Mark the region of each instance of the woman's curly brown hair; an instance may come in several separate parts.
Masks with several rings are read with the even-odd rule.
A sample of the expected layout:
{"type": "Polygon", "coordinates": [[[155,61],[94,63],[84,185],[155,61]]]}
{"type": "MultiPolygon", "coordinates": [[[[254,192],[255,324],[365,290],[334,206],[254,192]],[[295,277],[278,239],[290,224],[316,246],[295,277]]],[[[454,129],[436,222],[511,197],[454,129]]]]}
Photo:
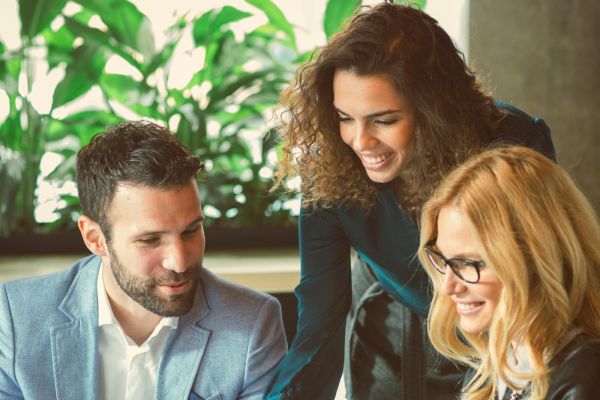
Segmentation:
{"type": "Polygon", "coordinates": [[[478,82],[448,35],[432,17],[414,8],[394,4],[382,3],[359,12],[341,33],[337,34],[312,60],[299,68],[294,81],[282,94],[281,134],[284,154],[276,179],[276,188],[288,177],[300,175],[303,206],[332,207],[339,204],[372,207],[377,201],[378,184],[369,179],[359,159],[340,137],[338,116],[333,105],[333,77],[336,70],[349,70],[361,76],[374,75],[387,77],[397,90],[408,100],[415,112],[415,131],[398,179],[399,202],[410,212],[417,212],[446,173],[492,140],[494,130],[502,116],[492,99],[483,93],[478,82]]]}

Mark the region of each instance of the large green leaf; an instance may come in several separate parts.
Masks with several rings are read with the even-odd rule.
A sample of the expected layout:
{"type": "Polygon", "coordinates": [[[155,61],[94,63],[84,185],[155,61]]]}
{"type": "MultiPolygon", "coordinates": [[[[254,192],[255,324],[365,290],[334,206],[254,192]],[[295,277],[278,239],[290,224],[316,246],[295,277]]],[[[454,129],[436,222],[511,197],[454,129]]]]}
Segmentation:
{"type": "Polygon", "coordinates": [[[96,12],[109,29],[109,33],[119,42],[128,46],[140,53],[144,56],[144,61],[148,63],[155,53],[155,44],[151,24],[147,17],[138,10],[132,3],[122,0],[76,0],[79,4],[96,12]]]}
{"type": "Polygon", "coordinates": [[[187,25],[185,17],[181,17],[177,23],[170,27],[167,41],[162,49],[158,51],[144,67],[143,72],[144,77],[146,77],[153,73],[158,67],[167,67],[171,61],[172,56],[176,47],[180,40],[187,25]]]}
{"type": "Polygon", "coordinates": [[[47,60],[49,69],[52,69],[63,62],[68,64],[72,61],[70,54],[73,50],[76,36],[63,25],[59,30],[53,31],[49,29],[44,30],[43,34],[48,51],[47,60]]]}
{"type": "Polygon", "coordinates": [[[60,120],[54,118],[50,118],[47,122],[45,128],[45,134],[48,141],[51,142],[59,140],[65,138],[70,133],[67,124],[60,120]]]}
{"type": "Polygon", "coordinates": [[[99,82],[101,88],[106,94],[109,99],[114,100],[129,108],[140,115],[157,119],[163,119],[160,114],[153,106],[157,94],[142,82],[136,81],[131,76],[116,74],[103,74],[99,82]]]}
{"type": "Polygon", "coordinates": [[[238,125],[242,121],[251,118],[261,117],[260,111],[253,107],[248,107],[245,103],[240,105],[239,109],[235,112],[228,112],[221,108],[211,115],[213,119],[214,119],[220,123],[222,132],[226,128],[231,125],[238,125]]]}
{"type": "Polygon", "coordinates": [[[71,101],[77,98],[89,90],[93,85],[97,83],[106,63],[106,57],[104,50],[93,44],[85,44],[77,48],[73,53],[73,63],[68,65],[64,78],[57,86],[54,92],[52,107],[54,109],[71,101]]]}
{"type": "Polygon", "coordinates": [[[226,5],[220,11],[217,15],[214,24],[214,28],[220,29],[224,25],[242,20],[253,15],[247,12],[242,11],[234,7],[226,5]]]}
{"type": "Polygon", "coordinates": [[[94,110],[88,110],[73,114],[72,114],[63,119],[63,122],[68,125],[68,130],[70,133],[78,138],[81,146],[88,144],[92,137],[96,134],[104,130],[107,126],[115,124],[121,121],[121,119],[113,114],[104,111],[94,110]]]}
{"type": "Polygon", "coordinates": [[[206,48],[203,67],[198,71],[194,75],[186,87],[187,88],[201,84],[204,80],[208,80],[212,73],[213,59],[218,47],[221,33],[220,31],[214,31],[212,28],[213,22],[216,17],[217,11],[218,10],[212,9],[202,15],[193,22],[193,32],[192,30],[195,46],[202,46],[206,48]],[[217,36],[215,41],[212,36],[217,36]]]}
{"type": "Polygon", "coordinates": [[[232,76],[223,84],[215,87],[209,92],[210,102],[207,108],[207,111],[214,111],[219,108],[218,103],[235,92],[240,89],[252,87],[254,82],[260,82],[260,80],[265,78],[273,70],[264,70],[251,73],[242,73],[232,76]]]}
{"type": "Polygon", "coordinates": [[[129,51],[113,39],[109,33],[88,26],[73,18],[65,17],[65,24],[71,31],[85,39],[88,42],[95,43],[100,46],[115,53],[120,56],[130,64],[139,70],[143,69],[142,68],[141,64],[133,57],[129,51]]]}
{"type": "Polygon", "coordinates": [[[12,77],[15,81],[17,81],[21,72],[23,60],[23,57],[19,56],[15,56],[17,57],[10,57],[6,63],[6,71],[8,75],[12,77]]]}
{"type": "MultiPolygon", "coordinates": [[[[259,78],[265,80],[271,80],[278,75],[284,75],[290,70],[294,70],[290,63],[293,57],[288,55],[285,51],[292,51],[287,47],[282,45],[271,35],[267,40],[254,31],[248,33],[243,41],[238,42],[231,31],[226,31],[221,36],[220,40],[213,40],[206,57],[206,67],[210,69],[210,75],[204,68],[198,77],[199,83],[205,80],[211,81],[213,92],[225,92],[230,89],[223,89],[233,81],[255,72],[262,71],[259,78]],[[250,72],[246,65],[250,62],[255,65],[250,72]]],[[[225,96],[233,92],[229,91],[225,96]]],[[[252,86],[256,85],[248,82],[252,86]]]]}
{"type": "Polygon", "coordinates": [[[9,114],[0,126],[0,144],[1,144],[13,150],[21,150],[21,143],[20,139],[23,134],[21,123],[20,113],[17,107],[16,102],[17,96],[14,94],[8,93],[9,103],[9,114]]]}
{"type": "Polygon", "coordinates": [[[127,75],[115,74],[103,74],[99,82],[102,89],[108,94],[109,98],[117,101],[127,106],[131,106],[134,102],[139,101],[142,96],[140,92],[141,83],[135,80],[131,77],[127,75]]]}
{"type": "Polygon", "coordinates": [[[248,17],[252,16],[252,14],[238,10],[238,9],[231,6],[225,6],[219,11],[213,9],[205,13],[195,20],[193,26],[193,35],[194,41],[197,46],[205,46],[210,42],[212,37],[218,32],[222,31],[223,26],[233,22],[239,21],[248,17]]]}
{"type": "MultiPolygon", "coordinates": [[[[43,30],[42,34],[48,50],[47,61],[48,59],[49,69],[51,69],[62,63],[70,64],[72,62],[71,53],[74,49],[75,45],[75,40],[78,35],[83,36],[68,27],[68,22],[59,27],[57,30],[52,30],[50,26],[43,30]]],[[[88,21],[95,15],[90,10],[83,9],[71,17],[65,17],[66,20],[74,20],[85,26],[87,26],[88,21]]]]}
{"type": "Polygon", "coordinates": [[[361,4],[362,0],[328,0],[327,5],[325,10],[323,26],[327,39],[328,39],[336,33],[340,31],[347,19],[354,14],[361,4]]]}
{"type": "Polygon", "coordinates": [[[178,110],[181,118],[176,133],[184,145],[190,149],[195,154],[199,155],[207,146],[207,121],[206,114],[204,111],[200,110],[196,102],[183,104],[178,110]]]}
{"type": "MultiPolygon", "coordinates": [[[[230,6],[226,6],[219,10],[213,9],[203,14],[193,22],[193,35],[196,46],[203,46],[206,50],[203,68],[194,75],[187,87],[198,85],[205,81],[210,81],[214,84],[221,78],[217,72],[213,74],[213,69],[219,69],[223,72],[219,65],[219,53],[223,52],[223,48],[229,41],[235,41],[234,35],[230,29],[225,29],[229,23],[239,21],[252,15],[230,6]]],[[[236,52],[228,52],[228,58],[238,58],[239,54],[236,52]]]]}
{"type": "MultiPolygon", "coordinates": [[[[76,36],[72,31],[68,29],[66,24],[61,26],[58,30],[54,31],[48,28],[43,31],[43,36],[47,47],[66,52],[72,51],[76,36]]],[[[70,19],[69,17],[66,18],[70,19]]]]}
{"type": "Polygon", "coordinates": [[[31,40],[34,37],[49,25],[52,20],[60,13],[68,0],[18,0],[19,6],[19,11],[21,23],[21,35],[31,40]]]}
{"type": "MultiPolygon", "coordinates": [[[[220,63],[219,55],[223,53],[223,49],[227,44],[228,42],[235,41],[234,34],[230,29],[223,32],[217,31],[212,33],[210,40],[206,40],[204,45],[206,50],[205,54],[203,67],[198,71],[194,75],[185,88],[190,88],[194,86],[202,84],[205,81],[210,81],[213,86],[218,85],[220,81],[224,79],[223,72],[223,67],[220,63]],[[218,72],[212,72],[215,68],[218,72]],[[219,69],[221,74],[218,73],[219,69]]],[[[235,59],[239,57],[239,52],[228,52],[229,58],[230,59],[224,58],[225,62],[232,63],[231,59],[235,59]]]]}
{"type": "Polygon", "coordinates": [[[50,118],[46,125],[46,137],[48,142],[56,142],[70,135],[74,136],[78,139],[81,146],[87,144],[93,135],[103,130],[108,126],[120,122],[119,118],[113,114],[104,111],[94,110],[87,110],[69,115],[61,120],[50,118]]]}
{"type": "Polygon", "coordinates": [[[221,35],[219,40],[214,40],[207,52],[207,63],[210,63],[211,71],[211,75],[206,75],[210,80],[214,87],[223,85],[222,83],[241,72],[244,64],[248,61],[252,60],[251,53],[249,53],[248,44],[246,41],[240,42],[237,41],[232,31],[226,31],[221,35]]]}
{"type": "Polygon", "coordinates": [[[92,110],[87,110],[68,115],[61,121],[73,125],[79,124],[92,125],[98,128],[102,129],[109,125],[114,124],[120,121],[118,117],[113,114],[104,111],[92,110]]]}
{"type": "Polygon", "coordinates": [[[281,38],[277,35],[280,29],[270,23],[267,23],[246,34],[245,40],[253,50],[261,54],[268,55],[268,58],[273,62],[279,64],[288,62],[291,60],[286,60],[286,57],[279,57],[283,54],[278,54],[276,55],[272,53],[273,47],[280,47],[285,46],[288,50],[289,53],[293,53],[294,55],[291,59],[295,58],[297,52],[295,43],[293,38],[291,39],[287,36],[281,38]],[[263,44],[258,46],[258,40],[263,44]]]}
{"type": "MultiPolygon", "coordinates": [[[[192,139],[191,139],[194,134],[193,127],[192,129],[192,124],[189,120],[185,115],[181,115],[181,119],[180,120],[177,128],[176,135],[186,147],[190,143],[192,139]]],[[[194,152],[194,149],[189,149],[193,152],[194,152]]]]}
{"type": "Polygon", "coordinates": [[[213,31],[212,26],[217,13],[217,9],[211,9],[200,16],[193,21],[192,35],[193,35],[195,46],[206,46],[207,42],[209,42],[208,38],[212,37],[213,31]]]}
{"type": "Polygon", "coordinates": [[[285,33],[289,40],[291,45],[295,50],[296,46],[295,35],[293,30],[293,26],[287,19],[281,10],[270,0],[246,0],[246,2],[258,8],[263,11],[266,15],[270,23],[285,33]]]}

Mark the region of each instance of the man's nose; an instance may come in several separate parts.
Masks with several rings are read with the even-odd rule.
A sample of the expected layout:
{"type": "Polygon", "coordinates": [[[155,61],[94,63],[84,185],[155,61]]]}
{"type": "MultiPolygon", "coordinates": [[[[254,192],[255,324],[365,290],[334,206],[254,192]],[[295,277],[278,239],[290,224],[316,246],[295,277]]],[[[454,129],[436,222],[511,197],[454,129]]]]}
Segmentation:
{"type": "Polygon", "coordinates": [[[185,272],[188,266],[187,260],[186,249],[184,243],[181,239],[177,239],[170,243],[165,252],[163,263],[163,267],[173,271],[179,273],[185,272]]]}

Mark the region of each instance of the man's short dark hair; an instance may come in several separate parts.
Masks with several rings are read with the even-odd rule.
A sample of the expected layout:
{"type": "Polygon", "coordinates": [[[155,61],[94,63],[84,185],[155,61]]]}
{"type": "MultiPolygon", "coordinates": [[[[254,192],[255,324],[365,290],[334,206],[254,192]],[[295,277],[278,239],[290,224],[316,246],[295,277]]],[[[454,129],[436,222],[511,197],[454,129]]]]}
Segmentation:
{"type": "Polygon", "coordinates": [[[105,131],[95,135],[91,142],[78,152],[76,180],[82,213],[99,224],[106,238],[110,241],[111,229],[107,216],[107,212],[118,185],[123,183],[161,188],[184,185],[197,176],[197,172],[204,169],[203,163],[186,148],[182,144],[174,134],[167,129],[148,121],[132,121],[108,127],[105,131]]]}

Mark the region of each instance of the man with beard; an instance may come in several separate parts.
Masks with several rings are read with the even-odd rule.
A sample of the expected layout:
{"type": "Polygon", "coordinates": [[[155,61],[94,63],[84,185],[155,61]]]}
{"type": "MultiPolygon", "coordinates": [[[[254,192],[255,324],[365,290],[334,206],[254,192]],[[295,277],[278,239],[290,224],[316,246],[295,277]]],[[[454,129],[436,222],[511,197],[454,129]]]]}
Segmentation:
{"type": "Polygon", "coordinates": [[[37,399],[259,399],[275,367],[286,351],[280,307],[275,298],[221,280],[202,267],[205,243],[203,218],[196,177],[204,165],[167,130],[149,122],[125,122],[94,137],[77,155],[77,182],[82,211],[78,224],[84,242],[93,255],[79,260],[69,271],[0,284],[0,398],[37,399]]]}

